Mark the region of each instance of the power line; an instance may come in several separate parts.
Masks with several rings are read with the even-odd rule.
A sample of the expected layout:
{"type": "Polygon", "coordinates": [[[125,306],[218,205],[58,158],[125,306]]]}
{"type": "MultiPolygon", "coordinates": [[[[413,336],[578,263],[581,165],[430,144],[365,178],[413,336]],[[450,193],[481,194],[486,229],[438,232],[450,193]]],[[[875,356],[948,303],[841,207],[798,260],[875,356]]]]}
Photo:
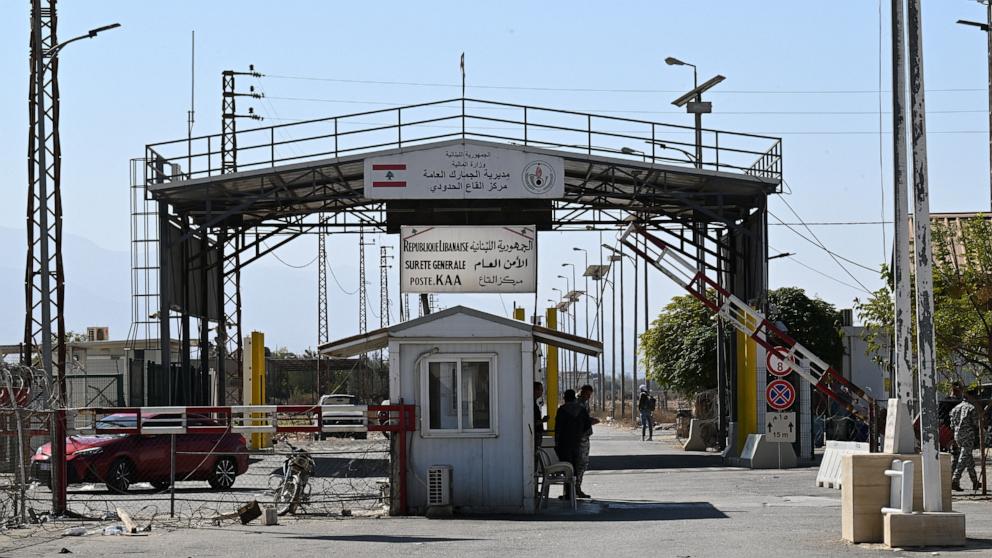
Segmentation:
{"type": "MultiPolygon", "coordinates": [[[[781,137],[795,135],[878,135],[878,130],[866,131],[835,131],[751,131],[750,134],[781,137]]],[[[959,134],[987,134],[988,130],[927,130],[928,135],[959,134]]],[[[519,127],[499,126],[471,126],[477,130],[486,130],[519,131],[519,127]]],[[[430,124],[419,124],[418,127],[427,128],[461,130],[460,126],[456,125],[430,124]]],[[[272,118],[268,119],[287,122],[303,122],[313,120],[313,116],[308,118],[272,118]]],[[[347,124],[377,126],[384,125],[384,122],[354,121],[349,120],[347,124]]],[[[610,133],[621,134],[641,134],[644,130],[614,130],[610,133]]],[[[691,130],[671,132],[671,135],[682,134],[692,134],[691,130]]],[[[882,132],[888,136],[892,132],[882,132]]]]}
{"type": "MultiPolygon", "coordinates": [[[[829,250],[815,234],[810,227],[804,225],[805,228],[816,241],[813,244],[818,246],[830,255],[831,257],[844,272],[867,292],[871,292],[868,288],[841,263],[840,258],[848,262],[873,272],[878,271],[843,257],[829,250]]],[[[784,196],[780,196],[781,199],[799,221],[803,223],[803,220],[787,200],[784,196]]],[[[794,232],[808,241],[813,242],[796,231],[792,227],[788,227],[794,232]]]]}
{"type": "Polygon", "coordinates": [[[327,268],[339,289],[345,294],[351,296],[349,295],[354,295],[358,292],[359,288],[357,287],[351,291],[346,290],[342,285],[336,276],[332,266],[327,268]]]}
{"type": "MultiPolygon", "coordinates": [[[[870,116],[892,114],[887,110],[839,110],[835,111],[827,110],[779,110],[765,111],[761,110],[741,111],[726,111],[722,110],[717,113],[723,115],[757,115],[761,116],[774,115],[789,115],[793,116],[804,115],[859,115],[870,116]]],[[[268,96],[266,99],[302,102],[334,103],[385,106],[397,107],[406,106],[407,103],[313,97],[281,96],[268,96]]],[[[677,111],[666,111],[611,109],[575,109],[579,112],[627,114],[643,114],[680,115],[685,113],[677,111]]],[[[950,109],[946,110],[928,110],[928,114],[977,114],[988,113],[988,109],[950,109]]],[[[494,107],[477,107],[489,110],[519,110],[513,107],[492,106],[494,107]]]]}
{"type": "MultiPolygon", "coordinates": [[[[841,280],[829,274],[819,270],[805,263],[791,255],[785,257],[797,264],[830,280],[858,291],[866,292],[868,294],[872,294],[871,292],[864,288],[841,280]]],[[[777,251],[778,249],[768,245],[777,251]]]]}
{"type": "MultiPolygon", "coordinates": [[[[275,251],[270,251],[271,255],[277,260],[284,265],[291,268],[298,269],[302,269],[308,267],[314,263],[318,259],[317,255],[307,263],[302,265],[297,265],[291,264],[281,259],[275,251]]],[[[263,246],[270,250],[272,249],[263,241],[262,242],[263,246]]]]}
{"type": "MultiPolygon", "coordinates": [[[[813,240],[796,230],[791,226],[783,222],[780,218],[770,211],[767,213],[778,220],[780,224],[786,225],[789,230],[801,238],[823,250],[829,254],[868,271],[877,272],[878,270],[849,259],[834,252],[828,249],[818,241],[813,240]]],[[[806,226],[806,223],[800,223],[801,226],[806,226]]]]}
{"type": "Polygon", "coordinates": [[[807,222],[803,223],[797,222],[787,222],[781,221],[777,223],[768,223],[772,226],[787,226],[791,225],[796,226],[802,225],[809,226],[843,226],[866,225],[893,224],[893,221],[868,221],[826,222],[807,222]]]}
{"type": "MultiPolygon", "coordinates": [[[[684,90],[647,89],[556,87],[518,86],[487,84],[473,84],[472,89],[515,90],[561,92],[624,93],[652,94],[661,93],[681,94],[684,90]]],[[[277,79],[359,84],[425,87],[458,88],[461,83],[391,81],[383,80],[364,80],[309,76],[266,74],[268,78],[277,79]]],[[[741,89],[739,90],[725,90],[713,91],[712,94],[866,94],[876,94],[881,91],[875,89],[795,90],[774,89],[776,90],[741,89]]],[[[928,88],[926,92],[985,92],[985,88],[928,88]]],[[[884,93],[889,91],[880,90],[884,93]]]]}

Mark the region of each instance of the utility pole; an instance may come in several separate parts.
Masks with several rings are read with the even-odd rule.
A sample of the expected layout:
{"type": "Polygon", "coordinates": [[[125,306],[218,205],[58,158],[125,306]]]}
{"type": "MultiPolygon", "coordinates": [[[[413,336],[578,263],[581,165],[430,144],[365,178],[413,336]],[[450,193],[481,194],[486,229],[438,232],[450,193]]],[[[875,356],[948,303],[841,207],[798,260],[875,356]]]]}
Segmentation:
{"type": "Polygon", "coordinates": [[[315,401],[322,394],[321,374],[321,362],[323,358],[319,348],[323,344],[329,342],[328,299],[327,270],[326,235],[326,218],[321,214],[320,221],[321,225],[318,230],[318,284],[317,288],[318,308],[317,328],[318,346],[316,369],[315,401]]]}
{"type": "MultiPolygon", "coordinates": [[[[643,311],[643,324],[645,334],[648,330],[649,326],[649,298],[648,275],[649,267],[645,261],[643,276],[643,286],[644,290],[643,311]]],[[[646,388],[650,393],[650,381],[648,377],[648,366],[646,360],[643,367],[644,369],[644,379],[646,388]]],[[[643,238],[643,249],[646,254],[647,252],[647,239],[643,238]]]]}
{"type": "Polygon", "coordinates": [[[388,281],[388,272],[391,267],[389,260],[393,258],[388,253],[389,246],[380,246],[380,327],[384,328],[390,325],[390,321],[389,317],[390,307],[388,281]]]}
{"type": "MultiPolygon", "coordinates": [[[[611,383],[610,387],[611,401],[611,416],[616,418],[616,350],[617,346],[616,339],[617,330],[616,323],[617,312],[616,297],[617,286],[616,279],[611,272],[611,305],[612,309],[611,314],[611,383]]],[[[619,262],[622,267],[622,256],[610,255],[612,272],[612,264],[619,262]]]]}
{"type": "MultiPolygon", "coordinates": [[[[58,56],[60,51],[69,44],[120,26],[116,24],[100,27],[60,43],[57,39],[57,21],[56,0],[31,0],[30,69],[29,90],[28,183],[29,191],[26,215],[27,247],[25,274],[25,319],[21,361],[26,366],[32,366],[36,349],[40,349],[40,360],[46,377],[40,398],[47,409],[55,409],[66,406],[65,370],[64,275],[62,249],[61,148],[59,124],[60,102],[58,79],[58,56]]],[[[61,515],[66,511],[64,422],[52,414],[52,501],[54,515],[61,515]]]]}
{"type": "Polygon", "coordinates": [[[908,18],[908,38],[910,61],[910,87],[912,130],[914,197],[915,203],[914,211],[916,266],[917,343],[919,394],[919,404],[921,411],[921,459],[924,512],[942,512],[941,485],[938,441],[936,436],[938,424],[933,311],[932,249],[931,245],[927,156],[921,0],[909,0],[908,18]]]}
{"type": "Polygon", "coordinates": [[[631,386],[632,404],[631,416],[633,420],[638,416],[637,409],[638,367],[637,343],[638,317],[639,264],[640,258],[634,258],[634,265],[633,290],[633,298],[632,305],[633,309],[632,338],[632,357],[633,381],[631,386]]]}
{"type": "Polygon", "coordinates": [[[360,229],[359,236],[359,332],[362,334],[367,333],[367,302],[366,265],[365,250],[366,244],[365,240],[364,229],[360,229]]]}
{"type": "Polygon", "coordinates": [[[51,55],[57,43],[56,1],[32,0],[29,97],[28,178],[29,192],[27,210],[27,255],[25,279],[25,318],[22,363],[31,366],[36,347],[35,342],[40,343],[41,364],[45,371],[47,386],[46,399],[64,401],[65,385],[65,329],[63,312],[64,280],[61,245],[62,232],[60,132],[58,124],[59,106],[58,59],[51,55]]]}
{"type": "MultiPolygon", "coordinates": [[[[225,406],[227,385],[226,362],[228,355],[232,356],[239,385],[243,372],[242,347],[243,341],[242,328],[240,274],[240,252],[244,238],[235,231],[228,231],[221,225],[217,239],[223,239],[222,292],[223,310],[218,329],[218,376],[219,384],[218,403],[225,406]]],[[[236,87],[236,76],[247,76],[258,78],[262,76],[250,64],[248,72],[228,70],[222,71],[222,113],[221,174],[237,173],[237,123],[238,119],[262,120],[261,116],[255,114],[250,106],[246,114],[237,114],[236,101],[239,96],[258,99],[263,97],[251,86],[248,93],[238,93],[236,87]]],[[[162,364],[168,370],[168,347],[162,347],[162,364]]],[[[168,315],[159,317],[164,323],[168,320],[168,315]]]]}
{"type": "MultiPolygon", "coordinates": [[[[620,249],[620,283],[619,287],[620,295],[620,361],[620,379],[621,383],[620,388],[620,417],[624,418],[626,414],[625,400],[626,392],[625,355],[624,343],[625,313],[624,293],[625,289],[624,278],[624,269],[623,254],[624,246],[621,242],[620,249]]],[[[614,283],[614,290],[619,288],[614,283]]]]}
{"type": "MultiPolygon", "coordinates": [[[[906,108],[905,21],[904,6],[905,0],[892,0],[892,61],[893,161],[893,199],[894,211],[893,264],[895,309],[894,318],[894,395],[905,408],[908,417],[916,416],[913,380],[912,314],[911,303],[909,237],[907,131],[906,108]]],[[[915,448],[888,448],[895,452],[904,451],[915,451],[915,448]]]]}
{"type": "MultiPolygon", "coordinates": [[[[61,160],[59,130],[59,104],[58,63],[55,50],[57,43],[56,1],[33,0],[31,4],[31,34],[30,57],[28,164],[27,255],[25,278],[25,319],[22,361],[27,367],[32,364],[36,341],[41,343],[41,364],[44,369],[46,381],[43,396],[45,405],[62,406],[65,401],[65,370],[64,275],[61,244],[62,234],[61,179],[61,160]]],[[[66,496],[61,479],[65,478],[65,444],[60,421],[56,419],[53,423],[52,452],[53,506],[56,515],[66,510],[66,496]]]]}
{"type": "Polygon", "coordinates": [[[261,116],[255,114],[252,106],[248,108],[247,114],[237,115],[236,102],[238,97],[246,97],[260,100],[264,95],[255,92],[254,86],[249,86],[249,93],[239,93],[236,89],[236,76],[247,76],[259,79],[263,75],[255,71],[254,65],[249,65],[249,71],[245,72],[229,70],[222,71],[222,87],[223,91],[221,152],[222,156],[222,174],[237,172],[237,119],[263,120],[261,116]]]}
{"type": "MultiPolygon", "coordinates": [[[[390,324],[390,319],[389,315],[390,311],[389,291],[388,282],[388,273],[391,266],[388,261],[393,257],[388,254],[389,246],[384,245],[380,247],[380,328],[387,328],[390,324]]],[[[385,354],[382,349],[378,353],[378,365],[383,367],[385,354]]]]}
{"type": "Polygon", "coordinates": [[[321,224],[318,234],[318,346],[329,341],[328,304],[327,265],[326,238],[326,218],[322,216],[320,220],[321,224]]]}
{"type": "Polygon", "coordinates": [[[409,302],[409,298],[407,293],[403,293],[401,296],[401,321],[406,321],[411,319],[410,309],[409,302]]]}

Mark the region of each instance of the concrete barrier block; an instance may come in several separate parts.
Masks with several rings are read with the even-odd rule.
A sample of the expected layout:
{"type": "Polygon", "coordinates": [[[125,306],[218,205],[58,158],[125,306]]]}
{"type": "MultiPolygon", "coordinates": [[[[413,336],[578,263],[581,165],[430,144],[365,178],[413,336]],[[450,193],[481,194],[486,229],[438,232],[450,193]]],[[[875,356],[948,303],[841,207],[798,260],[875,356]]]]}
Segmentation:
{"type": "Polygon", "coordinates": [[[890,548],[899,547],[938,546],[964,546],[966,542],[966,528],[965,514],[958,512],[921,512],[923,513],[900,514],[896,513],[884,515],[883,524],[883,543],[890,548]]]}
{"type": "Polygon", "coordinates": [[[744,449],[741,455],[741,461],[744,466],[757,469],[793,468],[797,466],[797,458],[791,444],[772,442],[763,434],[749,434],[744,449]]]}
{"type": "Polygon", "coordinates": [[[702,434],[701,421],[698,419],[690,419],[689,435],[683,447],[684,451],[706,451],[707,448],[702,434]]]}
{"type": "MultiPolygon", "coordinates": [[[[920,455],[890,454],[876,453],[874,454],[847,454],[842,457],[842,535],[845,540],[856,543],[868,542],[873,543],[883,542],[884,535],[882,507],[889,507],[890,482],[883,472],[890,467],[893,459],[910,460],[914,462],[914,469],[919,472],[914,475],[914,511],[922,511],[922,476],[920,466],[920,455]]],[[[950,454],[941,454],[942,503],[944,512],[951,512],[950,467],[950,454]]]]}

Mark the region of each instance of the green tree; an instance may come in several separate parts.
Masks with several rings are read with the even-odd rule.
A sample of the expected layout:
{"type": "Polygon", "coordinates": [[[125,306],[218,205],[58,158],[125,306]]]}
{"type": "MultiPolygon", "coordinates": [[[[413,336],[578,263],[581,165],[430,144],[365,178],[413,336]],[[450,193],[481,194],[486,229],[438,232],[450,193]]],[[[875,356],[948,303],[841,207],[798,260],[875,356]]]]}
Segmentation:
{"type": "Polygon", "coordinates": [[[769,310],[768,319],[774,323],[780,322],[786,326],[788,335],[807,348],[830,365],[837,367],[844,355],[844,346],[840,330],[841,320],[840,312],[832,305],[818,298],[809,298],[803,289],[795,287],[783,287],[769,292],[769,310]]]}
{"type": "Polygon", "coordinates": [[[663,388],[686,396],[716,387],[716,330],[711,312],[696,298],[689,294],[674,297],[653,322],[650,328],[640,336],[640,353],[647,370],[647,377],[663,388]]]}
{"type": "MultiPolygon", "coordinates": [[[[933,245],[934,315],[937,367],[942,379],[946,381],[959,379],[956,371],[960,365],[971,371],[979,382],[986,381],[992,374],[992,222],[981,215],[962,222],[960,227],[943,223],[934,223],[932,230],[933,245]]],[[[856,301],[856,307],[867,330],[868,349],[885,368],[891,365],[888,351],[893,335],[894,312],[891,269],[883,267],[884,286],[875,292],[864,302],[856,301]]],[[[912,308],[914,325],[912,336],[915,351],[915,303],[912,308]]]]}
{"type": "MultiPolygon", "coordinates": [[[[711,312],[691,294],[676,297],[665,307],[646,332],[641,335],[640,351],[650,379],[663,388],[687,395],[714,388],[716,384],[716,325],[711,312]]],[[[829,363],[838,363],[844,351],[839,329],[839,314],[833,305],[816,298],[810,299],[801,288],[787,287],[769,291],[769,319],[786,325],[791,336],[829,363]]]]}

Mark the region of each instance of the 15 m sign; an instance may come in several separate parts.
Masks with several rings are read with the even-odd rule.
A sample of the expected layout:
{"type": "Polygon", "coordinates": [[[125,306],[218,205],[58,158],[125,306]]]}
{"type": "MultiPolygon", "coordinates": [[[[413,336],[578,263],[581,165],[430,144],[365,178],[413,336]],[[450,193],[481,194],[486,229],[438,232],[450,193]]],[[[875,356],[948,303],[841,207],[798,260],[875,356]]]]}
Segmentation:
{"type": "Polygon", "coordinates": [[[400,271],[401,293],[527,293],[536,291],[537,253],[535,226],[508,226],[474,227],[444,226],[433,227],[403,226],[401,230],[400,255],[400,271]]]}

